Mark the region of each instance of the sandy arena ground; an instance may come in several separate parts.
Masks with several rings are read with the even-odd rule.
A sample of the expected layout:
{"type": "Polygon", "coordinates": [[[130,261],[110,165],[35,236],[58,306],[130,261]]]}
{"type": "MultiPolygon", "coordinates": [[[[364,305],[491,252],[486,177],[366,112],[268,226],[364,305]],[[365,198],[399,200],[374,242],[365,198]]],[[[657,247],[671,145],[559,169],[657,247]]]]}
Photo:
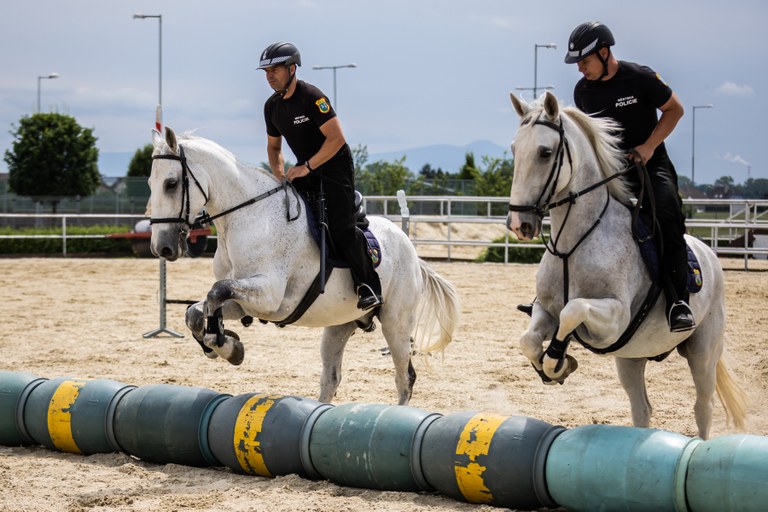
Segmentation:
{"type": "MultiPolygon", "coordinates": [[[[167,305],[168,327],[186,334],[186,338],[142,338],[142,334],[159,326],[157,259],[0,259],[0,285],[5,294],[1,369],[26,372],[45,377],[106,378],[137,385],[160,383],[205,387],[226,393],[267,392],[316,398],[319,390],[319,329],[257,325],[238,330],[246,346],[245,362],[239,367],[205,358],[183,323],[183,305],[167,305]]],[[[197,468],[146,463],[124,454],[82,456],[56,452],[39,447],[0,447],[0,511],[101,511],[105,510],[172,511],[487,511],[500,509],[461,503],[437,494],[387,492],[341,487],[325,481],[312,481],[290,476],[272,479],[238,475],[225,468],[197,468]]],[[[432,266],[456,285],[462,301],[463,319],[455,340],[445,352],[444,362],[427,367],[415,360],[418,377],[411,406],[442,413],[472,410],[528,416],[568,427],[594,423],[630,425],[628,402],[618,383],[612,359],[594,355],[575,345],[571,350],[581,365],[563,386],[543,386],[517,347],[517,340],[527,324],[527,317],[515,310],[516,304],[532,299],[536,265],[431,262],[432,266]]],[[[750,271],[745,273],[743,260],[721,260],[726,269],[729,349],[734,373],[749,391],[751,402],[750,434],[768,435],[768,354],[765,349],[768,329],[768,263],[750,260],[750,271]]],[[[356,333],[346,349],[344,375],[335,402],[395,403],[392,361],[378,351],[385,343],[379,330],[371,334],[356,333]]],[[[686,363],[676,352],[665,361],[648,365],[649,393],[654,407],[653,426],[694,436],[693,387],[686,363]]],[[[212,283],[211,259],[185,259],[168,265],[168,299],[201,298],[212,283]]],[[[716,403],[713,435],[727,434],[722,406],[716,403]]]]}

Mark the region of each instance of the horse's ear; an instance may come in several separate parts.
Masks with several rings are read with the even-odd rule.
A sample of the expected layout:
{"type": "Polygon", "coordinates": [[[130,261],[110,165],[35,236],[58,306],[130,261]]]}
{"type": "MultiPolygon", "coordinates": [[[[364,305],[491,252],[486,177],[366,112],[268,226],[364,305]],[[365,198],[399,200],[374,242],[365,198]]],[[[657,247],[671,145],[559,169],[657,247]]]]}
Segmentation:
{"type": "Polygon", "coordinates": [[[544,109],[546,113],[551,120],[555,120],[559,114],[559,105],[557,97],[549,91],[546,91],[544,98],[544,109]]]}
{"type": "Polygon", "coordinates": [[[510,98],[515,109],[518,114],[521,118],[525,116],[530,110],[530,106],[521,98],[519,98],[512,93],[510,93],[510,98]]]}
{"type": "Polygon", "coordinates": [[[162,135],[158,130],[153,128],[152,131],[152,142],[154,146],[156,146],[163,141],[162,135]]]}
{"type": "Polygon", "coordinates": [[[165,127],[166,137],[166,141],[168,145],[172,152],[176,153],[178,149],[177,146],[177,141],[175,133],[170,127],[165,127]]]}

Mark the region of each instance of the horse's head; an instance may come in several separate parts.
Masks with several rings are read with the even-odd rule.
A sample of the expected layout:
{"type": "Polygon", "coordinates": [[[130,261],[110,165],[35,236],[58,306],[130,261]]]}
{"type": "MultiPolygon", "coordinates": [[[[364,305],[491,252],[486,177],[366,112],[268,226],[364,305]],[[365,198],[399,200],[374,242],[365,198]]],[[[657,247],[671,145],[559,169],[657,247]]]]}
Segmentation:
{"type": "Polygon", "coordinates": [[[515,163],[515,169],[510,196],[510,212],[507,219],[507,226],[520,240],[529,240],[539,234],[541,227],[541,220],[546,212],[548,203],[567,185],[570,177],[570,151],[564,132],[558,100],[554,95],[547,91],[542,100],[531,105],[511,94],[512,103],[521,120],[517,135],[512,147],[515,163]]]}
{"type": "Polygon", "coordinates": [[[159,132],[153,130],[153,141],[154,147],[152,168],[149,181],[151,193],[150,204],[152,231],[150,247],[153,255],[173,261],[184,255],[187,248],[187,233],[194,223],[197,213],[201,211],[207,200],[205,176],[193,174],[187,161],[187,155],[183,146],[177,143],[176,135],[171,128],[166,127],[165,140],[159,132]]]}

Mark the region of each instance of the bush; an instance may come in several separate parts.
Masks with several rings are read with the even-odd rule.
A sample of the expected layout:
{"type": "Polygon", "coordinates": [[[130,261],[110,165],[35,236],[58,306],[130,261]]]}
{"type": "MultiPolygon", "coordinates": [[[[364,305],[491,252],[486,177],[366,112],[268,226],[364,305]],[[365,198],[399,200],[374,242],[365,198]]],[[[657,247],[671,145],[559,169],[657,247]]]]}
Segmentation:
{"type": "MultiPolygon", "coordinates": [[[[87,238],[67,239],[67,253],[78,254],[102,254],[106,253],[115,254],[131,254],[131,239],[119,238],[102,238],[87,238]]],[[[62,254],[62,238],[16,238],[12,239],[0,238],[0,254],[62,254]]],[[[67,226],[67,235],[102,235],[120,232],[129,232],[132,228],[128,226],[103,225],[86,227],[67,226]]],[[[24,228],[18,229],[5,227],[0,229],[0,235],[47,236],[61,236],[61,228],[57,227],[37,228],[24,228]]]]}
{"type": "MultiPolygon", "coordinates": [[[[516,263],[538,263],[541,259],[546,249],[522,247],[528,243],[524,243],[511,239],[508,251],[508,261],[516,263]]],[[[478,257],[476,261],[483,262],[504,262],[505,247],[489,247],[478,257]]],[[[504,243],[507,238],[503,236],[493,240],[494,243],[504,243]]],[[[531,243],[542,243],[541,239],[534,239],[531,243]]]]}

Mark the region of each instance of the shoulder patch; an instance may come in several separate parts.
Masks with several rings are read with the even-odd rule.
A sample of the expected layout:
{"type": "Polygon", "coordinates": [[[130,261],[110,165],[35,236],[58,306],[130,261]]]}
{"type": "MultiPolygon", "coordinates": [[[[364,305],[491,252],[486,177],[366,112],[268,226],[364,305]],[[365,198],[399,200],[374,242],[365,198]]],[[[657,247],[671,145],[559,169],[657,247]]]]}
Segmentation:
{"type": "Polygon", "coordinates": [[[318,100],[315,103],[321,113],[326,114],[330,112],[330,106],[326,99],[326,98],[323,97],[318,100]]]}

